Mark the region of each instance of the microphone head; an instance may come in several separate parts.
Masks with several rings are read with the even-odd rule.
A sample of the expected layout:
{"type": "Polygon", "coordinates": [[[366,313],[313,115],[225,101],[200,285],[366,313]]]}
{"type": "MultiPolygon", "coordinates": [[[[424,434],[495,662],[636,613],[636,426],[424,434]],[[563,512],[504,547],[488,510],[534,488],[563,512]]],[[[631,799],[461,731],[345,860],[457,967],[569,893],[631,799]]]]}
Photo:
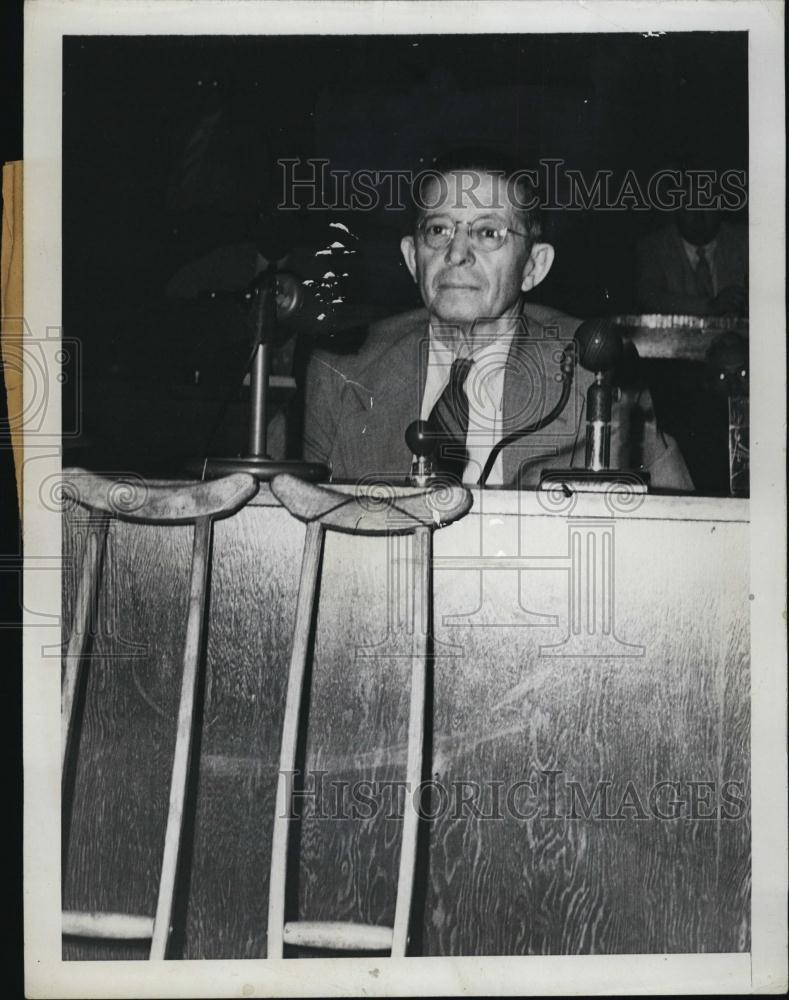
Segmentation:
{"type": "Polygon", "coordinates": [[[434,451],[437,443],[435,434],[428,421],[418,420],[411,423],[405,431],[405,440],[408,447],[413,454],[419,457],[429,457],[434,451]]]}
{"type": "Polygon", "coordinates": [[[276,294],[277,314],[278,320],[283,320],[299,312],[305,304],[305,297],[303,285],[295,275],[289,272],[276,272],[276,294]]]}
{"type": "Polygon", "coordinates": [[[706,356],[705,383],[712,392],[725,395],[730,393],[742,394],[748,391],[748,342],[735,332],[725,332],[715,339],[710,346],[706,356]]]}
{"type": "Polygon", "coordinates": [[[591,372],[603,372],[614,368],[620,360],[623,350],[622,338],[612,321],[607,317],[588,319],[581,323],[575,332],[574,339],[577,346],[578,361],[582,367],[591,372]]]}

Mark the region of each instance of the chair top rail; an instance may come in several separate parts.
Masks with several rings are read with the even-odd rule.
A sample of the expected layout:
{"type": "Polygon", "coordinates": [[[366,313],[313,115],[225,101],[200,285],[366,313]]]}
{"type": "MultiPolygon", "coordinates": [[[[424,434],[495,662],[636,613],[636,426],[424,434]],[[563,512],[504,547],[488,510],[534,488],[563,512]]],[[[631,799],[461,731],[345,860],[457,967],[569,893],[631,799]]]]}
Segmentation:
{"type": "Polygon", "coordinates": [[[242,473],[232,474],[220,479],[197,482],[169,480],[151,480],[132,473],[110,478],[77,468],[63,469],[61,488],[64,508],[77,504],[125,521],[154,524],[188,524],[203,518],[217,519],[229,516],[243,507],[257,492],[259,486],[253,476],[242,473]]]}
{"type": "Polygon", "coordinates": [[[320,522],[324,528],[346,533],[368,535],[407,534],[421,527],[438,528],[460,519],[471,509],[473,499],[470,491],[462,487],[442,485],[415,494],[412,489],[402,489],[382,483],[359,487],[353,494],[343,493],[302,481],[288,474],[281,474],[271,481],[271,491],[293,516],[306,523],[320,522]]]}

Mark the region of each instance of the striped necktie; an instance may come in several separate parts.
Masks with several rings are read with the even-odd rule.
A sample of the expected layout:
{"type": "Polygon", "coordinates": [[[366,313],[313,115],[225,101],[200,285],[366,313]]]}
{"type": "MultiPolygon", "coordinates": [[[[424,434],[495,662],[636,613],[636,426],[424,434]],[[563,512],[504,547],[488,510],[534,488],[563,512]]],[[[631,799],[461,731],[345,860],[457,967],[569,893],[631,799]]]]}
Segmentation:
{"type": "Polygon", "coordinates": [[[432,411],[428,421],[437,437],[437,446],[434,454],[433,465],[435,471],[444,473],[461,481],[467,461],[466,439],[469,421],[469,403],[464,387],[473,362],[467,358],[457,358],[453,361],[448,382],[432,411]]]}

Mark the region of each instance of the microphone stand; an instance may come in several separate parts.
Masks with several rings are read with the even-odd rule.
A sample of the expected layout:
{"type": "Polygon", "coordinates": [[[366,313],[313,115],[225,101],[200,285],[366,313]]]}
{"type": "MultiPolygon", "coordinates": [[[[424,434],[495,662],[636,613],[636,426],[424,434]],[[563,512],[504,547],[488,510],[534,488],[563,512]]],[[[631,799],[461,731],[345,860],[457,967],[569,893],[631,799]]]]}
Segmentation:
{"type": "Polygon", "coordinates": [[[715,394],[725,394],[727,398],[728,415],[729,492],[732,497],[749,497],[749,378],[748,343],[735,332],[727,332],[718,336],[709,347],[706,357],[706,373],[709,389],[715,394]]]}
{"type": "MultiPolygon", "coordinates": [[[[190,472],[199,474],[202,479],[211,479],[239,472],[251,474],[260,481],[268,481],[282,473],[287,473],[307,481],[321,481],[329,479],[330,471],[326,464],[293,460],[274,460],[267,453],[267,402],[271,354],[271,349],[276,337],[278,316],[277,293],[278,289],[276,263],[271,262],[257,281],[250,315],[252,357],[250,373],[250,407],[247,455],[207,457],[201,461],[190,462],[187,467],[190,472]]],[[[282,308],[283,318],[298,307],[295,294],[290,305],[282,308]]]]}
{"type": "Polygon", "coordinates": [[[578,492],[608,492],[618,486],[633,494],[647,493],[649,484],[649,473],[642,470],[634,471],[610,468],[610,449],[613,388],[604,381],[604,372],[614,368],[622,354],[622,339],[608,319],[586,321],[577,329],[574,340],[577,346],[579,363],[588,371],[593,372],[595,377],[587,391],[586,400],[585,468],[547,469],[542,471],[539,490],[552,490],[558,487],[566,496],[578,492]]]}

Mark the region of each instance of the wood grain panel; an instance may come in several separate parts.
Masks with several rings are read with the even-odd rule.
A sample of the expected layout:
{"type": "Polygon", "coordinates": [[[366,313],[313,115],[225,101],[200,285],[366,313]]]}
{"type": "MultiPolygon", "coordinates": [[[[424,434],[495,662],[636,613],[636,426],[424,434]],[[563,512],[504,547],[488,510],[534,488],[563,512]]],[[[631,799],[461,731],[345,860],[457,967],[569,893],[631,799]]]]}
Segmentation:
{"type": "Polygon", "coordinates": [[[268,531],[261,537],[258,511],[248,508],[231,519],[217,523],[207,646],[207,670],[204,723],[195,826],[194,859],[188,902],[183,956],[187,958],[257,958],[265,956],[266,915],[271,842],[282,717],[304,529],[280,508],[266,510],[268,531]]]}
{"type": "MultiPolygon", "coordinates": [[[[191,528],[147,528],[143,546],[134,526],[113,522],[105,555],[105,577],[86,683],[81,738],[77,759],[71,833],[64,885],[65,908],[154,915],[173,751],[185,623],[191,528]]],[[[146,951],[137,946],[68,941],[63,954],[73,958],[144,957],[146,951]]]]}
{"type": "MultiPolygon", "coordinates": [[[[416,949],[425,954],[573,954],[747,950],[750,944],[749,671],[747,524],[686,506],[671,520],[664,498],[653,498],[659,516],[609,518],[603,505],[585,504],[584,519],[502,511],[474,514],[438,533],[432,711],[432,776],[447,789],[447,799],[425,831],[426,861],[418,876],[416,949]],[[628,655],[561,655],[571,619],[569,531],[586,521],[613,532],[614,630],[628,655]],[[733,817],[690,815],[690,782],[711,782],[717,807],[724,782],[735,782],[733,817]],[[677,819],[657,818],[648,797],[659,782],[679,782],[677,819]],[[529,557],[529,570],[478,570],[468,560],[476,554],[529,557]],[[584,816],[570,782],[590,799],[596,789],[608,788],[610,817],[584,816]],[[557,808],[551,815],[546,773],[556,771],[557,808]],[[498,814],[489,819],[494,793],[501,799],[498,814]],[[508,790],[523,813],[506,808],[508,790]],[[616,813],[629,789],[630,805],[616,813]]],[[[253,506],[216,525],[198,786],[178,954],[191,958],[264,957],[269,854],[284,693],[304,528],[279,508],[253,506]]],[[[312,666],[304,763],[309,776],[324,771],[322,797],[304,801],[296,864],[291,866],[293,917],[392,924],[401,821],[387,814],[388,794],[356,803],[357,817],[336,818],[334,781],[344,788],[347,813],[354,781],[393,782],[404,776],[412,628],[421,626],[409,599],[409,541],[328,535],[312,666]]],[[[67,907],[153,913],[173,742],[191,530],[113,526],[118,634],[96,640],[102,658],[90,664],[64,892],[67,907]],[[109,662],[120,637],[146,645],[146,656],[109,662]]],[[[135,945],[67,943],[66,957],[145,957],[135,945]]],[[[671,789],[665,786],[658,799],[666,809],[671,789]]]]}

